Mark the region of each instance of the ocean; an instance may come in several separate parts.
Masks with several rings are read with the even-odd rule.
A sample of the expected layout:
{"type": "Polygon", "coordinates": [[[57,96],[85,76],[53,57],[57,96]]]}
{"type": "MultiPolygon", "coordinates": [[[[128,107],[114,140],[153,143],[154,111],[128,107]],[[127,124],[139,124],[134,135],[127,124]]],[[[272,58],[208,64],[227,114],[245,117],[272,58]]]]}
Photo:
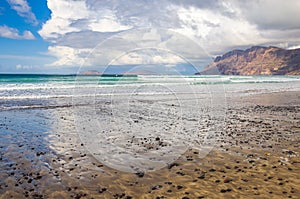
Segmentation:
{"type": "MultiPolygon", "coordinates": [[[[251,94],[269,92],[292,91],[300,89],[300,76],[158,76],[144,75],[124,77],[81,76],[71,75],[27,75],[0,74],[0,109],[25,108],[31,108],[37,105],[38,100],[40,106],[55,105],[55,103],[46,104],[52,99],[57,99],[65,100],[66,105],[70,105],[70,99],[78,97],[87,97],[119,95],[127,95],[135,89],[140,88],[134,92],[143,92],[144,95],[157,95],[178,92],[177,95],[181,92],[187,92],[187,88],[197,93],[199,89],[204,94],[209,94],[213,88],[217,88],[228,95],[235,93],[244,94],[251,94]],[[146,92],[141,88],[147,86],[146,92]],[[19,101],[19,103],[14,102],[19,101]]],[[[64,105],[61,101],[59,105],[64,105]]]]}

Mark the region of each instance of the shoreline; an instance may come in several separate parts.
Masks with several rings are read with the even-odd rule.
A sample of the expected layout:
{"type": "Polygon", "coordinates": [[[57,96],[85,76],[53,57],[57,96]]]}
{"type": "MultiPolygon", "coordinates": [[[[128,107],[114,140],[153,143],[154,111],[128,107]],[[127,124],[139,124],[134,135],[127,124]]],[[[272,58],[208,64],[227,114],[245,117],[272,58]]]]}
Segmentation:
{"type": "Polygon", "coordinates": [[[224,131],[216,136],[215,146],[205,158],[199,158],[199,151],[193,149],[189,150],[171,165],[162,169],[140,175],[122,172],[109,168],[99,162],[86,151],[84,144],[80,141],[73,123],[74,119],[70,113],[70,107],[58,107],[54,109],[44,110],[36,109],[7,111],[5,115],[1,115],[0,178],[0,198],[121,198],[153,198],[157,197],[164,198],[181,197],[192,198],[245,198],[297,198],[300,194],[300,111],[299,92],[288,92],[261,94],[239,98],[232,97],[227,99],[228,106],[226,116],[226,126],[224,131]],[[19,127],[12,123],[21,121],[19,127]]]}

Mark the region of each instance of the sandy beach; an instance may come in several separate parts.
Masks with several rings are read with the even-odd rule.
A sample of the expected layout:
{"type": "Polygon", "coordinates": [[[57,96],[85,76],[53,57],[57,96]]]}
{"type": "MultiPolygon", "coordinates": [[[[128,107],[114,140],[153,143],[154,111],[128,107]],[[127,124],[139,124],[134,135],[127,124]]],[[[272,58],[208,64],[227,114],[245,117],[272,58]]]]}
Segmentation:
{"type": "Polygon", "coordinates": [[[255,0],[251,1],[233,0],[165,0],[161,1],[149,0],[0,0],[0,199],[289,199],[300,199],[300,0],[255,0]]]}
{"type": "Polygon", "coordinates": [[[199,151],[191,148],[172,164],[156,171],[144,173],[128,173],[109,168],[100,162],[91,155],[80,140],[73,123],[74,119],[69,110],[71,107],[66,106],[49,108],[40,107],[27,109],[1,111],[0,136],[0,198],[122,198],[300,198],[300,192],[300,100],[300,92],[279,92],[266,94],[258,94],[240,98],[232,97],[227,98],[226,126],[221,133],[216,135],[215,145],[208,155],[203,158],[198,157],[199,151]]]}

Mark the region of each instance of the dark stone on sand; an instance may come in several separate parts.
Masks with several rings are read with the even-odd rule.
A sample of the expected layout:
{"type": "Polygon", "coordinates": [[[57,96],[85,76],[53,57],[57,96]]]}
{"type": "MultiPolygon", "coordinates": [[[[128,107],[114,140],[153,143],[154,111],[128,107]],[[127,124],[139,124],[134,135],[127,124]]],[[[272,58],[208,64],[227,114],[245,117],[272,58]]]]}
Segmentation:
{"type": "Polygon", "coordinates": [[[175,173],[182,176],[186,175],[184,174],[186,173],[179,171],[175,173]]]}
{"type": "Polygon", "coordinates": [[[100,193],[102,193],[106,191],[108,189],[104,188],[101,188],[97,191],[100,193]]]}
{"type": "Polygon", "coordinates": [[[220,192],[222,193],[231,192],[233,190],[229,188],[227,189],[221,189],[220,192]]]}
{"type": "Polygon", "coordinates": [[[161,186],[163,185],[157,185],[153,187],[152,186],[151,190],[157,190],[163,187],[161,186]]]}
{"type": "Polygon", "coordinates": [[[217,171],[213,168],[212,168],[208,171],[213,172],[217,171]]]}
{"type": "Polygon", "coordinates": [[[199,177],[198,175],[198,179],[205,179],[205,173],[201,174],[199,177]]]}
{"type": "Polygon", "coordinates": [[[177,163],[171,163],[168,165],[168,169],[171,169],[175,166],[179,166],[179,164],[177,163]]]}
{"type": "Polygon", "coordinates": [[[36,155],[38,156],[45,155],[47,153],[45,152],[37,152],[36,155]]]}
{"type": "Polygon", "coordinates": [[[288,155],[296,155],[296,152],[295,152],[291,150],[287,150],[282,152],[288,155]]]}
{"type": "Polygon", "coordinates": [[[228,183],[232,181],[232,179],[226,178],[225,180],[224,178],[224,183],[228,183]]]}
{"type": "Polygon", "coordinates": [[[144,172],[139,172],[135,173],[138,177],[142,178],[144,176],[144,172]]]}
{"type": "Polygon", "coordinates": [[[178,191],[179,190],[183,188],[183,186],[179,185],[177,187],[178,191]]]}

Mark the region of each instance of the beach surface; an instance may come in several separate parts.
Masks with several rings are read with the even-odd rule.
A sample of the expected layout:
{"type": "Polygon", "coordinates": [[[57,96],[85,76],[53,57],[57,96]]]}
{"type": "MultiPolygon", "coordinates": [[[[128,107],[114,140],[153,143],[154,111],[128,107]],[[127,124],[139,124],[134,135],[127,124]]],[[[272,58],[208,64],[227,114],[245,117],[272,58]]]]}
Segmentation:
{"type": "Polygon", "coordinates": [[[245,95],[227,95],[226,100],[226,108],[224,125],[221,131],[215,132],[213,145],[205,156],[201,156],[201,148],[190,147],[173,162],[168,162],[167,166],[153,171],[141,172],[126,172],[108,167],[90,152],[78,133],[78,124],[74,124],[75,120],[71,105],[35,106],[19,108],[3,109],[0,114],[0,198],[143,198],[300,198],[300,93],[296,91],[282,91],[245,95]]]}

